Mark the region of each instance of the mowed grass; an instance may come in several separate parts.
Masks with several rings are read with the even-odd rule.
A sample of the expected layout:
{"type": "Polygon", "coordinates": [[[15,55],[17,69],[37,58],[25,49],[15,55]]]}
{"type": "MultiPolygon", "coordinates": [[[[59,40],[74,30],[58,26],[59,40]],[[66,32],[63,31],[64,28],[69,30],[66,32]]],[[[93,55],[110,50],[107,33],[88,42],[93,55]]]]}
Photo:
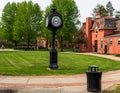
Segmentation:
{"type": "Polygon", "coordinates": [[[7,52],[3,51],[4,52],[0,52],[0,75],[5,75],[20,76],[24,76],[47,75],[69,75],[85,73],[87,70],[89,65],[95,65],[99,66],[100,71],[107,71],[120,69],[120,62],[108,59],[93,56],[78,54],[71,54],[58,52],[58,61],[59,69],[57,70],[50,70],[48,69],[49,65],[49,52],[45,51],[12,51],[7,52]]]}

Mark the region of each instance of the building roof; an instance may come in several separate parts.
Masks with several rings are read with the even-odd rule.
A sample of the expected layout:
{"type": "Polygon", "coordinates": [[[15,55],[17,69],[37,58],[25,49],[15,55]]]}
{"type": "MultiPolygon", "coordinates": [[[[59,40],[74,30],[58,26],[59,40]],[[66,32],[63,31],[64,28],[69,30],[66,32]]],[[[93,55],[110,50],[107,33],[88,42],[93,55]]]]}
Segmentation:
{"type": "Polygon", "coordinates": [[[120,37],[120,34],[111,34],[113,35],[109,35],[105,36],[105,38],[114,37],[120,37]]]}
{"type": "MultiPolygon", "coordinates": [[[[92,20],[92,24],[90,30],[93,31],[94,31],[94,30],[97,26],[98,29],[109,30],[109,29],[115,31],[115,32],[119,32],[120,30],[120,19],[116,18],[114,18],[111,16],[104,16],[106,17],[99,18],[92,20]]],[[[84,22],[82,28],[86,29],[86,24],[88,23],[84,22]]]]}
{"type": "Polygon", "coordinates": [[[97,27],[99,29],[116,29],[116,19],[110,16],[105,16],[107,17],[104,17],[94,20],[94,23],[91,29],[93,30],[93,29],[97,27]]]}

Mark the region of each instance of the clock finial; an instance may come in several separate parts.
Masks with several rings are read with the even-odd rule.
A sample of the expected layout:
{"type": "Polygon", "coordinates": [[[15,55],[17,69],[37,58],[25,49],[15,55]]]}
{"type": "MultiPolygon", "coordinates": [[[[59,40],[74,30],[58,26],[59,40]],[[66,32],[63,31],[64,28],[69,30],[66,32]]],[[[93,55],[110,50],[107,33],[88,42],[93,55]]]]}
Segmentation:
{"type": "Polygon", "coordinates": [[[52,10],[54,12],[56,12],[56,7],[57,6],[53,5],[52,10]]]}

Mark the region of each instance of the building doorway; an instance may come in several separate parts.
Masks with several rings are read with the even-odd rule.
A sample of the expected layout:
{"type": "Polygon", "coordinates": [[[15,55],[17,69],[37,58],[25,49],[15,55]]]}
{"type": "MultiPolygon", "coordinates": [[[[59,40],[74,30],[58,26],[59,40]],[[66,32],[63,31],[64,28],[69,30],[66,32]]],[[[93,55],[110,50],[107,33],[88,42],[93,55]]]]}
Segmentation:
{"type": "Polygon", "coordinates": [[[98,47],[97,49],[98,45],[98,41],[96,39],[94,42],[94,52],[97,52],[98,51],[98,47]]]}
{"type": "Polygon", "coordinates": [[[104,52],[106,55],[107,53],[107,49],[108,49],[107,45],[105,45],[104,52]]]}

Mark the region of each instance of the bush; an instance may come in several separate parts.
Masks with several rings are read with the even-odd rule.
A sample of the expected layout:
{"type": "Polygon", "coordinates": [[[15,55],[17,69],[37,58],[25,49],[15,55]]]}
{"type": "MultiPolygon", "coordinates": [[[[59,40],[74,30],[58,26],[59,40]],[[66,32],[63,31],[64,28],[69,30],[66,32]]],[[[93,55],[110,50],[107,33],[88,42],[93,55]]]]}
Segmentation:
{"type": "Polygon", "coordinates": [[[120,54],[116,54],[117,57],[120,57],[120,54]]]}
{"type": "Polygon", "coordinates": [[[42,46],[38,46],[38,49],[46,49],[46,48],[42,46]]]}

